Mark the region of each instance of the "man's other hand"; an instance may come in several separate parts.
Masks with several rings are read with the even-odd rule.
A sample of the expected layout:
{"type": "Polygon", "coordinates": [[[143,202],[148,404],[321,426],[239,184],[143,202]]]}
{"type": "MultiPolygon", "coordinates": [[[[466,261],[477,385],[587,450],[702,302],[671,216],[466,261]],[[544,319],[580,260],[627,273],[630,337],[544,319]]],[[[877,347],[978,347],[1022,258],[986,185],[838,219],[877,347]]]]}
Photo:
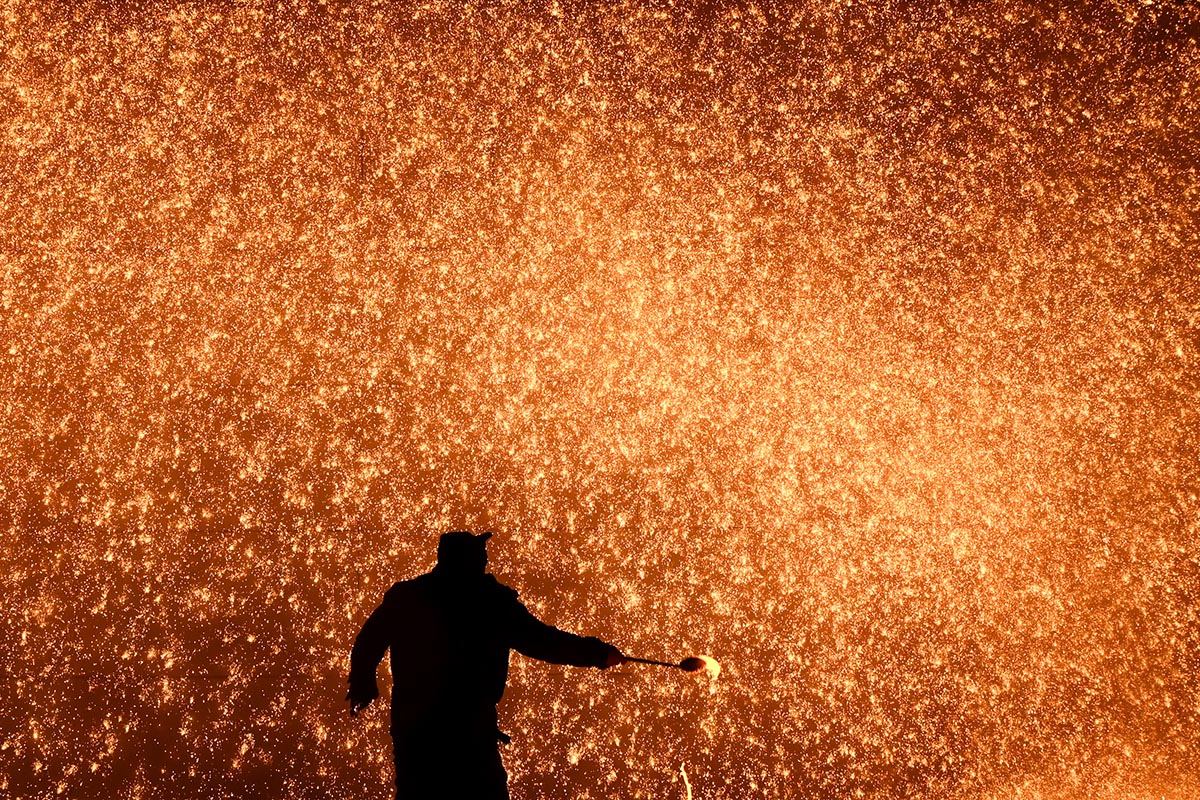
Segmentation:
{"type": "Polygon", "coordinates": [[[350,711],[351,717],[355,716],[367,707],[372,702],[379,697],[378,687],[372,685],[368,687],[352,687],[347,695],[346,700],[351,703],[350,711]]]}

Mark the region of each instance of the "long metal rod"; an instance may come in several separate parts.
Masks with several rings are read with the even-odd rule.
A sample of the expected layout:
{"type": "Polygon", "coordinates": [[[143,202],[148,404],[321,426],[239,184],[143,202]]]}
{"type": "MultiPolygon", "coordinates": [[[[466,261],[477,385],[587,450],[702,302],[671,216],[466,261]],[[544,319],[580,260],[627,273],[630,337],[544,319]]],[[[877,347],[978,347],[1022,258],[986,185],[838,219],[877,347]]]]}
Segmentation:
{"type": "Polygon", "coordinates": [[[625,659],[628,662],[636,662],[675,668],[680,668],[679,664],[650,659],[631,657],[626,656],[625,659]]]}

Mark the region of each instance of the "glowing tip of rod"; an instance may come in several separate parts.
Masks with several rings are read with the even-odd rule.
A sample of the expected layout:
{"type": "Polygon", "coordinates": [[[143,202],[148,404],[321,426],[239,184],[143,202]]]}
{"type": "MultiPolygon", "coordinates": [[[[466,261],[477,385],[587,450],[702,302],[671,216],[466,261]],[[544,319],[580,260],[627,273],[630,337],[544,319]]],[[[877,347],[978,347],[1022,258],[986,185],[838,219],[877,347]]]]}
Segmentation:
{"type": "Polygon", "coordinates": [[[714,679],[719,675],[721,668],[719,663],[710,656],[702,655],[685,658],[680,664],[680,667],[689,672],[697,672],[705,669],[714,679]]]}

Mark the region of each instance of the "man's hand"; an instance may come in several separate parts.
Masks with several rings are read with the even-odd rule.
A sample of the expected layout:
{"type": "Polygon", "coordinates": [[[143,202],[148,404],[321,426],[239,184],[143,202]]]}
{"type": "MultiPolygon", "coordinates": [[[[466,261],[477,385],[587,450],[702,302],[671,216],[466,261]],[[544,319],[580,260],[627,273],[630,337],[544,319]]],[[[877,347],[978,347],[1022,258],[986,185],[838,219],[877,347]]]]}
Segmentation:
{"type": "Polygon", "coordinates": [[[610,646],[606,659],[606,663],[602,669],[605,669],[609,667],[618,666],[626,663],[626,657],[622,654],[620,650],[614,647],[610,646]]]}
{"type": "Polygon", "coordinates": [[[351,717],[355,716],[367,707],[372,702],[379,697],[379,692],[377,687],[374,683],[365,687],[356,687],[352,686],[345,699],[351,703],[350,711],[351,717]]]}

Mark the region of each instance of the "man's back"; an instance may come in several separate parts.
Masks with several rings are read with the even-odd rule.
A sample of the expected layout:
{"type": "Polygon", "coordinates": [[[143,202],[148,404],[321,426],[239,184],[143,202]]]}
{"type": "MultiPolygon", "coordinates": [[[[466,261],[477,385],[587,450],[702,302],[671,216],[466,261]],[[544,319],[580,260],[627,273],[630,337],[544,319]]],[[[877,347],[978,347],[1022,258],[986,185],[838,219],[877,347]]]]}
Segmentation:
{"type": "Polygon", "coordinates": [[[451,577],[435,571],[395,585],[387,592],[383,603],[363,631],[375,649],[388,646],[393,680],[392,707],[392,733],[442,720],[466,723],[479,711],[493,709],[502,696],[507,679],[509,651],[517,637],[514,632],[523,609],[515,591],[502,586],[490,575],[451,577]]]}

